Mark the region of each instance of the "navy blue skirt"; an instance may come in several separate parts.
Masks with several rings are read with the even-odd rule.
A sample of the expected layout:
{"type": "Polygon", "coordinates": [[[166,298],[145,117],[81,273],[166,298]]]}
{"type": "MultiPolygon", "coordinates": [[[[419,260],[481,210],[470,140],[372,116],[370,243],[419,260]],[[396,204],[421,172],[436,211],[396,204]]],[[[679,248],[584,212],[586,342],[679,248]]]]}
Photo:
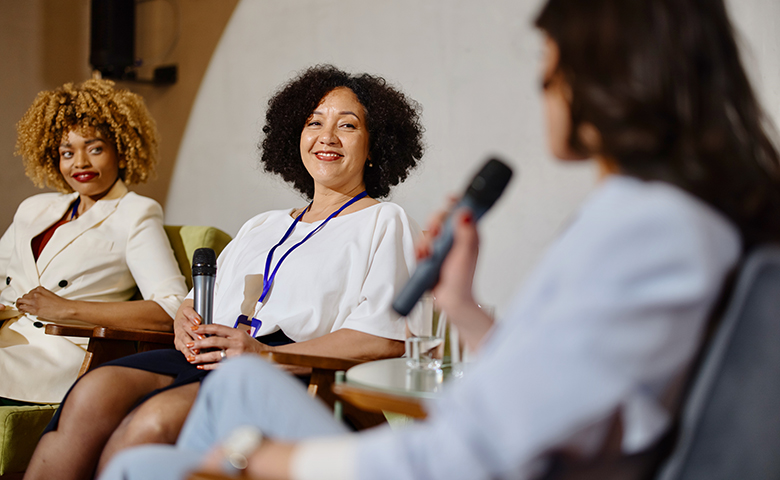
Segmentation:
{"type": "MultiPolygon", "coordinates": [[[[189,363],[181,352],[172,348],[156,350],[129,355],[113,361],[104,363],[99,368],[106,366],[118,366],[143,370],[158,374],[171,376],[175,379],[170,385],[152,391],[141,399],[133,408],[141,404],[148,399],[164,391],[195,382],[201,382],[210,371],[198,369],[195,365],[189,363]]],[[[270,346],[275,346],[295,343],[280,330],[271,334],[256,339],[260,342],[270,346]]],[[[61,411],[72,389],[78,384],[78,379],[69,390],[43,433],[44,434],[57,429],[61,411]]]]}

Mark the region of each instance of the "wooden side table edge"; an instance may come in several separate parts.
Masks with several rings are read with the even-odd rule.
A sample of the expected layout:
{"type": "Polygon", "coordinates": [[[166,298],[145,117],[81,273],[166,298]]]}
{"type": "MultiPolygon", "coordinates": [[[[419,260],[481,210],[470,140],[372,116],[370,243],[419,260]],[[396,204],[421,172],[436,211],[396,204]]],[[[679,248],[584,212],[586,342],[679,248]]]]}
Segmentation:
{"type": "Polygon", "coordinates": [[[422,403],[420,399],[391,394],[379,391],[358,387],[344,383],[333,385],[332,390],[338,397],[364,410],[376,412],[388,411],[405,415],[419,419],[423,419],[427,417],[427,413],[422,407],[422,403]]]}

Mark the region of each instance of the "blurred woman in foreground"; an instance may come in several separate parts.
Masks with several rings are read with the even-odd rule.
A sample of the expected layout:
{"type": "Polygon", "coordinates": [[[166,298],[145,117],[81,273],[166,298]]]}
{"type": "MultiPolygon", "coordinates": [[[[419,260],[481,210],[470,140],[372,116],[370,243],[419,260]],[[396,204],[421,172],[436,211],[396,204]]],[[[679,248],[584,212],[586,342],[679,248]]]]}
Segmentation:
{"type": "MultiPolygon", "coordinates": [[[[104,478],[179,478],[199,465],[201,455],[212,448],[206,467],[220,471],[245,466],[257,478],[332,479],[448,479],[533,478],[545,473],[545,458],[555,449],[590,458],[604,447],[612,427],[620,426],[619,447],[624,454],[650,450],[668,429],[679,400],[678,389],[700,344],[707,320],[742,252],[760,242],[780,239],[780,163],[764,128],[765,120],[743,70],[723,0],[548,0],[535,22],[545,35],[545,64],[542,84],[551,152],[562,160],[594,159],[606,175],[565,232],[553,243],[502,322],[494,325],[478,308],[470,293],[479,239],[468,211],[455,212],[456,240],[434,293],[441,307],[480,357],[467,376],[430,404],[428,420],[396,432],[386,428],[358,435],[335,436],[345,431],[297,387],[257,359],[245,357],[228,364],[204,386],[176,447],[131,451],[111,465],[104,478]],[[296,408],[293,419],[257,392],[254,385],[270,386],[296,408]],[[245,418],[237,398],[253,399],[254,416],[245,418]],[[231,379],[252,378],[240,384],[231,379]]],[[[441,216],[429,228],[435,235],[441,224],[441,216]]],[[[427,242],[417,247],[420,255],[428,253],[427,242]]]]}

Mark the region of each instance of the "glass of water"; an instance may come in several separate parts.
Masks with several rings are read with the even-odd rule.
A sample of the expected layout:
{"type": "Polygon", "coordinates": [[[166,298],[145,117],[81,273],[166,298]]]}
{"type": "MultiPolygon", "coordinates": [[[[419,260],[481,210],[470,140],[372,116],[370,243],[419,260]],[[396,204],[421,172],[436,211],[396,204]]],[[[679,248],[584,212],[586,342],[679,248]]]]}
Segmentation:
{"type": "Polygon", "coordinates": [[[413,311],[407,319],[407,337],[405,343],[405,355],[408,367],[416,369],[441,369],[445,358],[445,341],[448,323],[445,314],[434,308],[433,296],[426,294],[416,308],[417,312],[413,311]]]}

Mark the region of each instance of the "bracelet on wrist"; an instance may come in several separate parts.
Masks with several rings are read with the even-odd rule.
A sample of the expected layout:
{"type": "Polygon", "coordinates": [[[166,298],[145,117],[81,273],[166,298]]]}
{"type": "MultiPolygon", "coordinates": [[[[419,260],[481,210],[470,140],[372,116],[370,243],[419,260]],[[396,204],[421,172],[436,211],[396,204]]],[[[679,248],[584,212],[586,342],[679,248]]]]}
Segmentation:
{"type": "Polygon", "coordinates": [[[251,426],[243,426],[234,430],[227,438],[221,447],[224,454],[224,465],[226,469],[235,472],[242,472],[247,468],[250,455],[262,444],[263,435],[261,431],[255,427],[251,426]]]}

